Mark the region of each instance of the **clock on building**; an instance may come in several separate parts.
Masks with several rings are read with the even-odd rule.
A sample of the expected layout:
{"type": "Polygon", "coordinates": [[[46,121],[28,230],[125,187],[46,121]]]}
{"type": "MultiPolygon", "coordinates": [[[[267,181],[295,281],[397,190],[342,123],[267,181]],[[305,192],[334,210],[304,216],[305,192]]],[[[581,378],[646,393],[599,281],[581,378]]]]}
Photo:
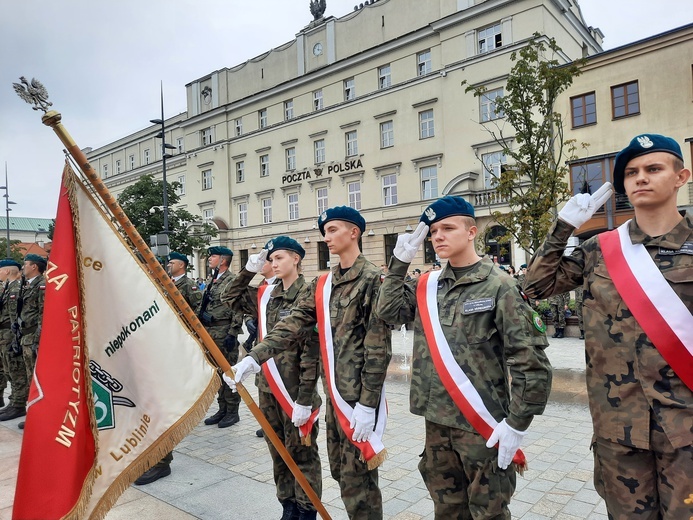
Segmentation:
{"type": "Polygon", "coordinates": [[[315,56],[319,56],[322,54],[323,48],[322,44],[319,42],[313,46],[313,53],[315,56]]]}

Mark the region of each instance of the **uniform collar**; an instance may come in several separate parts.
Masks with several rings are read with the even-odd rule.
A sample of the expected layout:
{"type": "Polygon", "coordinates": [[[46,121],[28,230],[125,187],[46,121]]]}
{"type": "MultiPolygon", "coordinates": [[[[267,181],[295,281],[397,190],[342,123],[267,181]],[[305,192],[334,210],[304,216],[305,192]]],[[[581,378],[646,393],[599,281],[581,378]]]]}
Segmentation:
{"type": "Polygon", "coordinates": [[[637,224],[635,217],[631,222],[629,226],[629,234],[633,244],[642,244],[646,246],[658,247],[675,250],[681,249],[685,242],[689,241],[693,232],[693,215],[687,212],[684,217],[674,228],[664,235],[657,237],[651,237],[642,231],[637,224]]]}
{"type": "Polygon", "coordinates": [[[283,285],[280,279],[276,279],[277,284],[272,291],[272,297],[279,297],[284,298],[290,301],[294,301],[299,291],[306,281],[301,273],[298,277],[294,282],[287,290],[284,290],[283,285]]]}
{"type": "Polygon", "coordinates": [[[463,285],[475,283],[482,281],[489,277],[494,265],[491,259],[487,257],[483,257],[480,261],[473,265],[471,269],[463,276],[459,280],[455,278],[455,275],[449,263],[446,264],[441,274],[440,279],[449,279],[453,285],[463,285]]]}
{"type": "Polygon", "coordinates": [[[338,264],[332,268],[333,280],[333,284],[344,283],[351,281],[357,278],[361,273],[364,267],[366,262],[365,258],[363,254],[359,254],[359,255],[349,270],[342,276],[340,272],[340,265],[338,264]]]}

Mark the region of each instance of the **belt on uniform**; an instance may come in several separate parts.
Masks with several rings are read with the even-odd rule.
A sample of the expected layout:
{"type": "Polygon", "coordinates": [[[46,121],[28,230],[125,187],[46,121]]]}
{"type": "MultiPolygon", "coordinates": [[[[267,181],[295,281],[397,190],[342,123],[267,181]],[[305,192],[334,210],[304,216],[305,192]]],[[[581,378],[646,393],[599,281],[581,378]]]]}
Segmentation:
{"type": "Polygon", "coordinates": [[[232,320],[228,319],[218,320],[214,319],[211,323],[210,326],[217,326],[230,325],[232,322],[232,320]]]}

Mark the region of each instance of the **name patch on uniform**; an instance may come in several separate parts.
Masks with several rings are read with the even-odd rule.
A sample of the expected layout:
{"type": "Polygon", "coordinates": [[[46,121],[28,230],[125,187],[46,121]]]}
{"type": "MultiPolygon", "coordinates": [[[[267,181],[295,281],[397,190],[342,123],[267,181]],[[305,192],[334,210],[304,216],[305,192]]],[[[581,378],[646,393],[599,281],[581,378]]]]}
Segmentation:
{"type": "Polygon", "coordinates": [[[290,315],[291,311],[290,309],[286,309],[284,310],[280,310],[279,313],[279,318],[282,319],[290,315]]]}
{"type": "Polygon", "coordinates": [[[469,314],[487,311],[493,309],[495,306],[495,298],[482,298],[484,299],[472,300],[464,302],[463,307],[463,314],[469,314]]]}
{"type": "Polygon", "coordinates": [[[689,241],[686,241],[681,248],[677,250],[664,248],[659,248],[659,256],[672,256],[676,255],[681,254],[693,255],[693,242],[689,241]]]}

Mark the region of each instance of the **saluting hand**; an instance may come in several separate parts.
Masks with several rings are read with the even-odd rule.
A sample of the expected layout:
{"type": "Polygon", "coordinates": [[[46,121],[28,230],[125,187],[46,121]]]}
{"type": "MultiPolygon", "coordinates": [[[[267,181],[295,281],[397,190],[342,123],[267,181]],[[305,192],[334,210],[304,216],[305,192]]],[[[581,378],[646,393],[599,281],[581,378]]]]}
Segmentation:
{"type": "Polygon", "coordinates": [[[612,196],[613,188],[611,182],[606,182],[592,195],[587,193],[574,195],[560,211],[558,215],[560,219],[576,228],[580,228],[584,224],[591,219],[595,212],[612,196]]]}
{"type": "Polygon", "coordinates": [[[411,233],[407,233],[399,235],[393,253],[397,259],[405,263],[411,263],[415,257],[416,253],[428,234],[429,228],[424,222],[420,222],[416,229],[411,233]]]}
{"type": "Polygon", "coordinates": [[[260,253],[250,255],[245,266],[245,269],[250,272],[259,273],[262,269],[266,261],[268,253],[268,249],[262,249],[260,253]]]}

